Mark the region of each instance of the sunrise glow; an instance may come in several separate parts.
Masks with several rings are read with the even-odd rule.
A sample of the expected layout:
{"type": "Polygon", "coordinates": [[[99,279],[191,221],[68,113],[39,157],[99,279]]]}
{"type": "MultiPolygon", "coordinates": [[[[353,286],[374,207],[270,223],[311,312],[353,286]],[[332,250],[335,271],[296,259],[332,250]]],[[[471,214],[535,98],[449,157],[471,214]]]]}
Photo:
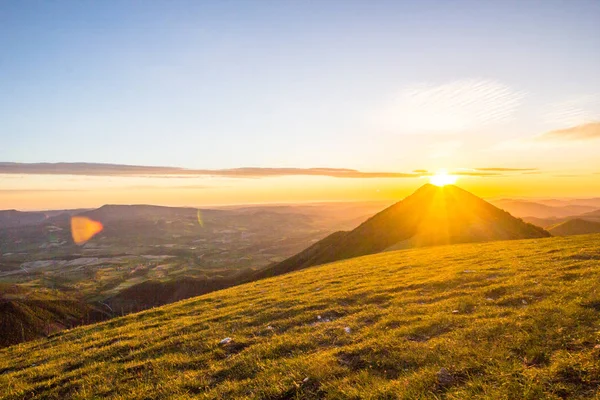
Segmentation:
{"type": "Polygon", "coordinates": [[[444,170],[440,170],[434,175],[430,177],[430,183],[437,186],[441,187],[446,185],[455,184],[458,178],[457,176],[453,175],[449,175],[445,169],[444,170]]]}

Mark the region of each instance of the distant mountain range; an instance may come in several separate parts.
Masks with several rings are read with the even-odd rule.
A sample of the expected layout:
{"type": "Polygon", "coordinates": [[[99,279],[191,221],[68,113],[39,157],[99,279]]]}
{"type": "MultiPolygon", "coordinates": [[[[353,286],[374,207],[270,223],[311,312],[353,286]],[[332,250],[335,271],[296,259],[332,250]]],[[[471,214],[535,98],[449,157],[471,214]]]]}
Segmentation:
{"type": "Polygon", "coordinates": [[[552,205],[536,202],[524,200],[503,199],[490,202],[500,208],[505,210],[518,217],[532,217],[545,219],[550,218],[560,218],[580,215],[586,213],[593,211],[598,210],[600,206],[594,206],[590,200],[587,205],[577,204],[566,204],[557,200],[549,201],[552,205]]]}
{"type": "Polygon", "coordinates": [[[547,237],[551,234],[541,228],[516,218],[476,196],[464,190],[452,185],[442,187],[426,184],[410,196],[375,215],[350,232],[337,232],[316,243],[305,250],[277,264],[256,273],[256,277],[266,277],[335,261],[391,250],[432,245],[499,240],[547,237]]]}
{"type": "Polygon", "coordinates": [[[86,209],[61,210],[41,211],[19,211],[12,209],[14,210],[0,210],[0,228],[8,228],[29,226],[38,225],[48,221],[50,218],[62,215],[66,215],[68,216],[84,212],[86,209]]]}

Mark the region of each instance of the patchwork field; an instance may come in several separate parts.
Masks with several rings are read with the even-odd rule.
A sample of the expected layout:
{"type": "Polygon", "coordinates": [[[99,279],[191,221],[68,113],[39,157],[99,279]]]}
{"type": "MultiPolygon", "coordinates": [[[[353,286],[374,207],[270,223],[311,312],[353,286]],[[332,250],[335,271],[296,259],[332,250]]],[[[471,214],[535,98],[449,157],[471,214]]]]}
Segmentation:
{"type": "Polygon", "coordinates": [[[236,287],[104,322],[61,332],[49,338],[21,344],[0,350],[0,399],[129,398],[222,399],[226,398],[299,399],[413,398],[587,399],[600,397],[600,234],[571,237],[443,246],[391,252],[342,261],[236,287]]]}

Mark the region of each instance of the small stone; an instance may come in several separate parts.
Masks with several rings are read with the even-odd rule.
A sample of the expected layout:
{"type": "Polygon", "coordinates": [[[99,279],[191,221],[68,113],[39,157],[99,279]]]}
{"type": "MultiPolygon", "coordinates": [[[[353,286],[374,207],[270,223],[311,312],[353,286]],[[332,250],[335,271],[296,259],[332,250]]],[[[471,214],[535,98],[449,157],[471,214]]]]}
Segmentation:
{"type": "Polygon", "coordinates": [[[523,299],[522,302],[522,304],[526,305],[529,303],[527,301],[523,299]]]}
{"type": "Polygon", "coordinates": [[[459,312],[460,311],[456,309],[451,312],[454,314],[458,314],[459,312]]]}
{"type": "Polygon", "coordinates": [[[302,382],[305,383],[309,381],[309,378],[307,377],[305,377],[302,382]]]}
{"type": "Polygon", "coordinates": [[[273,326],[269,325],[265,328],[268,330],[274,330],[273,326]]]}
{"type": "Polygon", "coordinates": [[[593,347],[596,349],[600,349],[600,344],[598,344],[593,347]]]}
{"type": "Polygon", "coordinates": [[[351,332],[351,328],[349,327],[345,327],[344,329],[345,333],[350,334],[351,332]]]}
{"type": "Polygon", "coordinates": [[[438,372],[437,375],[438,384],[442,386],[447,386],[451,385],[454,381],[454,378],[446,368],[442,367],[438,372]]]}
{"type": "Polygon", "coordinates": [[[319,320],[323,319],[322,318],[321,315],[318,315],[317,318],[319,320]]]}
{"type": "Polygon", "coordinates": [[[233,339],[229,337],[227,337],[223,339],[219,342],[220,345],[224,345],[228,344],[233,341],[233,339]]]}

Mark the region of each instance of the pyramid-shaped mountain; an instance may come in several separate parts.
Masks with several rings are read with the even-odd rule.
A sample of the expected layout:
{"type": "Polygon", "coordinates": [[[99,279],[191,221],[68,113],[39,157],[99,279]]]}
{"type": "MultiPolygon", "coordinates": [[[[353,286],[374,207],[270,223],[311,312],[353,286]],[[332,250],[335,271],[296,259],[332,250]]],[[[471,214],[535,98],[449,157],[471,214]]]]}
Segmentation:
{"type": "Polygon", "coordinates": [[[298,254],[259,272],[258,277],[272,276],[312,266],[349,258],[391,250],[432,245],[514,239],[537,238],[552,236],[546,231],[534,225],[526,223],[476,196],[454,185],[439,187],[427,183],[411,195],[370,218],[352,231],[334,233],[298,254]]]}

